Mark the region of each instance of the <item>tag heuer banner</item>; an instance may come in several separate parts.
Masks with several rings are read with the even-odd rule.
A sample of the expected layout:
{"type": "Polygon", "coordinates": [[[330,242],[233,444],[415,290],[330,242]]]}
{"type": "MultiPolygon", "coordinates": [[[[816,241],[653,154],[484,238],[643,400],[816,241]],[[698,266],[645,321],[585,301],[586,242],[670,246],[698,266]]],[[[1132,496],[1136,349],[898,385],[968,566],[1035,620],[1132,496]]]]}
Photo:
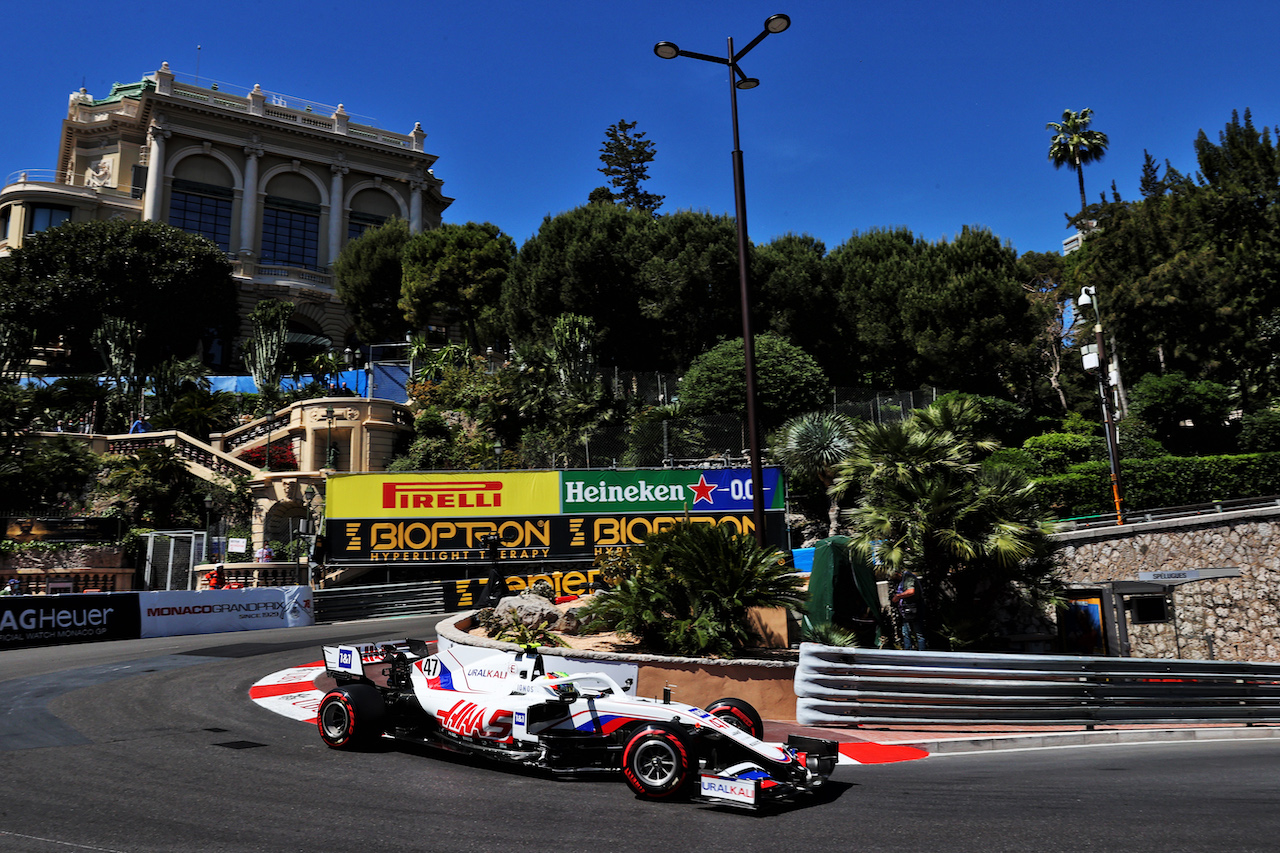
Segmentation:
{"type": "MultiPolygon", "coordinates": [[[[751,469],[670,469],[600,470],[337,475],[327,486],[327,528],[330,560],[335,563],[399,562],[478,564],[493,559],[492,546],[500,562],[589,561],[602,551],[632,547],[652,530],[667,528],[686,519],[697,524],[731,524],[739,531],[754,535],[751,469]]],[[[778,468],[764,468],[762,473],[767,542],[785,548],[785,493],[778,468]]]]}

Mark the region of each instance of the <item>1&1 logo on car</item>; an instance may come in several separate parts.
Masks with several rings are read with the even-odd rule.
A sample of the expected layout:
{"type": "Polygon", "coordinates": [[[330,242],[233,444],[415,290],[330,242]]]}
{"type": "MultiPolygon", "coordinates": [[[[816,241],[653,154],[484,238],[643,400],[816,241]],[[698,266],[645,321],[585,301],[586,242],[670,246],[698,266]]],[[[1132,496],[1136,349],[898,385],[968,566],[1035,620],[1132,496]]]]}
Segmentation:
{"type": "Polygon", "coordinates": [[[353,666],[353,654],[351,650],[343,648],[339,650],[338,664],[340,669],[351,669],[353,666]]]}

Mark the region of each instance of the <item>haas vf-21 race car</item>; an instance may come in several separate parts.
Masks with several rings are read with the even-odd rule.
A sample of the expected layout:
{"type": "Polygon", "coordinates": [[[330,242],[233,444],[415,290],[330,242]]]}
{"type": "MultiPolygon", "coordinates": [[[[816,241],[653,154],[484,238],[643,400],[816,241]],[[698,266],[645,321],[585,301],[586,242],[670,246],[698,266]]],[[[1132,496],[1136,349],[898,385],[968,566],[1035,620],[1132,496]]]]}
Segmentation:
{"type": "Polygon", "coordinates": [[[500,651],[464,664],[452,649],[433,655],[425,642],[407,639],[381,643],[323,647],[326,670],[338,684],[322,700],[318,714],[319,734],[331,748],[357,748],[385,735],[455,751],[565,774],[620,770],[628,786],[640,797],[658,800],[689,798],[751,808],[818,789],[832,773],[837,761],[836,742],[792,735],[786,744],[764,743],[761,717],[748,703],[728,697],[711,703],[704,709],[669,701],[631,696],[605,672],[547,673],[537,650],[500,651]]]}

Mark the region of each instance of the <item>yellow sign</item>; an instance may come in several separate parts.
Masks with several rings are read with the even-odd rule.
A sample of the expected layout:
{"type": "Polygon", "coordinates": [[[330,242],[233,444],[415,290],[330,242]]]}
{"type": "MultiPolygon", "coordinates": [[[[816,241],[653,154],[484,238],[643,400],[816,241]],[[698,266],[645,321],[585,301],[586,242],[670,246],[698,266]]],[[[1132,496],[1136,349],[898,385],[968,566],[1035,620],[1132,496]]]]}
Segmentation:
{"type": "Polygon", "coordinates": [[[379,518],[486,517],[501,516],[553,515],[559,512],[559,472],[516,472],[470,471],[457,473],[423,473],[338,476],[329,480],[326,497],[326,514],[329,519],[379,518]]]}

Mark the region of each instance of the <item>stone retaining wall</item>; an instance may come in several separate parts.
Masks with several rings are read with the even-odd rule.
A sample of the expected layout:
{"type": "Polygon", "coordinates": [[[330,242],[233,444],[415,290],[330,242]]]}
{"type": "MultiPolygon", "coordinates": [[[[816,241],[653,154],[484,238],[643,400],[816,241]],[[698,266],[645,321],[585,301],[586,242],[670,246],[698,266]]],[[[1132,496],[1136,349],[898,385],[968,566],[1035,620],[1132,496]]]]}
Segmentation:
{"type": "Polygon", "coordinates": [[[0,583],[7,583],[10,578],[18,578],[22,594],[43,594],[51,592],[126,591],[132,590],[136,569],[124,566],[124,549],[119,547],[69,545],[55,550],[26,550],[0,555],[0,583]]]}
{"type": "Polygon", "coordinates": [[[1056,534],[1058,563],[1069,583],[1082,586],[1107,581],[1138,580],[1140,572],[1239,567],[1240,578],[1195,581],[1172,588],[1176,622],[1129,626],[1131,656],[1149,658],[1209,658],[1211,644],[1213,656],[1222,660],[1280,661],[1280,556],[1276,549],[1275,534],[1280,531],[1280,507],[1276,507],[1056,534]]]}

